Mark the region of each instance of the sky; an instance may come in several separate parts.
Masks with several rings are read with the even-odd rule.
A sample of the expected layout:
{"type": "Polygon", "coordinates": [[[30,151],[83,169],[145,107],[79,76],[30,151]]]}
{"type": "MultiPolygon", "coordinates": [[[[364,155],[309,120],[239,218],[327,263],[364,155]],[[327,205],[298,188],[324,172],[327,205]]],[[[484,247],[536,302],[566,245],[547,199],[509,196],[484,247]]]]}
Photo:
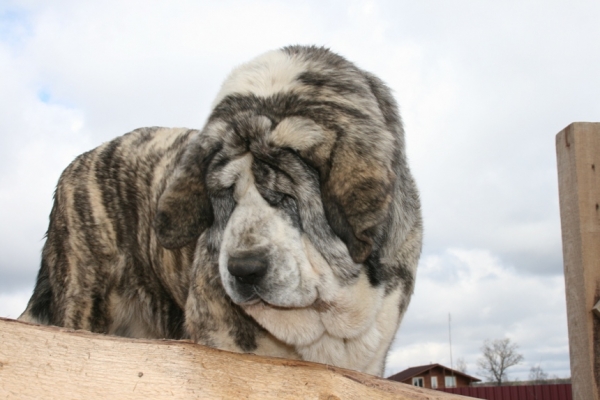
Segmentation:
{"type": "Polygon", "coordinates": [[[383,79],[393,89],[404,122],[409,162],[421,193],[425,229],[424,244],[413,299],[387,359],[386,376],[412,366],[434,363],[454,366],[458,359],[465,360],[468,374],[481,377],[476,365],[484,340],[507,338],[518,345],[525,361],[508,370],[509,379],[527,379],[531,366],[539,366],[551,376],[566,377],[570,374],[554,136],[573,121],[600,121],[600,49],[600,3],[593,1],[478,1],[474,0],[370,1],[314,0],[296,1],[139,1],[105,0],[101,2],[0,0],[0,316],[15,318],[22,312],[34,286],[55,186],[61,171],[79,154],[117,136],[142,126],[202,127],[219,87],[232,68],[266,51],[291,44],[324,45],[383,79]]]}

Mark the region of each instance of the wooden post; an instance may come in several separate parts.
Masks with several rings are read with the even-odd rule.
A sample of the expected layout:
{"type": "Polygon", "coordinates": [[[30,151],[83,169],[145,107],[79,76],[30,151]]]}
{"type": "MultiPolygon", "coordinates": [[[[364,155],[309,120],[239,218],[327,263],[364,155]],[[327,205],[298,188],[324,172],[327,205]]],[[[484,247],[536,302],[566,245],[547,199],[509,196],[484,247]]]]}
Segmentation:
{"type": "Polygon", "coordinates": [[[102,398],[131,399],[195,398],[212,399],[325,399],[329,400],[352,399],[456,400],[469,398],[453,394],[419,388],[352,371],[314,363],[226,352],[183,341],[127,339],[45,326],[38,326],[0,318],[0,399],[95,399],[102,398]]]}
{"type": "Polygon", "coordinates": [[[592,311],[600,298],[600,123],[586,123],[580,122],[571,124],[556,136],[561,220],[568,320],[572,387],[574,400],[599,400],[598,391],[600,387],[600,318],[592,311]]]}

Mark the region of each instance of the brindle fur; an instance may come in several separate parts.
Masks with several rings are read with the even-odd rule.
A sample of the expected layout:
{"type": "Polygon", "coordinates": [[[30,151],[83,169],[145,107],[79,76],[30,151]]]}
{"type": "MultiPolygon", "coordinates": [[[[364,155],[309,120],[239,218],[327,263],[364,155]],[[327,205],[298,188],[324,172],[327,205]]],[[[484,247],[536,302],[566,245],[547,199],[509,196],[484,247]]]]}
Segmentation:
{"type": "Polygon", "coordinates": [[[200,343],[229,350],[304,359],[329,363],[381,375],[387,351],[412,294],[422,237],[419,197],[406,161],[403,131],[395,102],[388,88],[378,79],[324,48],[294,46],[266,54],[234,70],[224,85],[203,130],[157,128],[140,128],[80,156],[63,173],[58,184],[35,290],[21,320],[130,337],[190,339],[200,343]],[[257,283],[250,284],[231,274],[233,261],[258,259],[269,267],[257,283]]]}

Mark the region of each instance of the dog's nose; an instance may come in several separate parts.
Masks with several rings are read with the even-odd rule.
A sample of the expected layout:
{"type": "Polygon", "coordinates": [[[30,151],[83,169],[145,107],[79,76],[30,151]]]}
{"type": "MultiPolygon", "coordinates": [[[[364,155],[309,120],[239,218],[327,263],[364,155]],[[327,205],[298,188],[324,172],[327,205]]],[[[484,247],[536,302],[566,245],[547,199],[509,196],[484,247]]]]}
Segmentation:
{"type": "Polygon", "coordinates": [[[266,274],[268,267],[268,262],[263,256],[251,255],[253,256],[237,257],[230,256],[228,263],[228,270],[232,276],[234,276],[240,283],[247,284],[255,284],[266,274]]]}

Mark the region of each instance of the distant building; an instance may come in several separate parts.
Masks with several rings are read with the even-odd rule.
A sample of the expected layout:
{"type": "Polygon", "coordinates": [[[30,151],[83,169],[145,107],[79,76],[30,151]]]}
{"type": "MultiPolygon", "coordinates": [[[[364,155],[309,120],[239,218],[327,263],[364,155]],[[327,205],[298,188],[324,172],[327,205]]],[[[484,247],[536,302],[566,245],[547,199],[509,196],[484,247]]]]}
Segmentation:
{"type": "Polygon", "coordinates": [[[422,366],[412,367],[386,378],[388,379],[416,386],[433,389],[451,388],[460,387],[467,387],[475,382],[479,382],[482,380],[466,374],[452,369],[439,364],[430,364],[422,366]]]}

